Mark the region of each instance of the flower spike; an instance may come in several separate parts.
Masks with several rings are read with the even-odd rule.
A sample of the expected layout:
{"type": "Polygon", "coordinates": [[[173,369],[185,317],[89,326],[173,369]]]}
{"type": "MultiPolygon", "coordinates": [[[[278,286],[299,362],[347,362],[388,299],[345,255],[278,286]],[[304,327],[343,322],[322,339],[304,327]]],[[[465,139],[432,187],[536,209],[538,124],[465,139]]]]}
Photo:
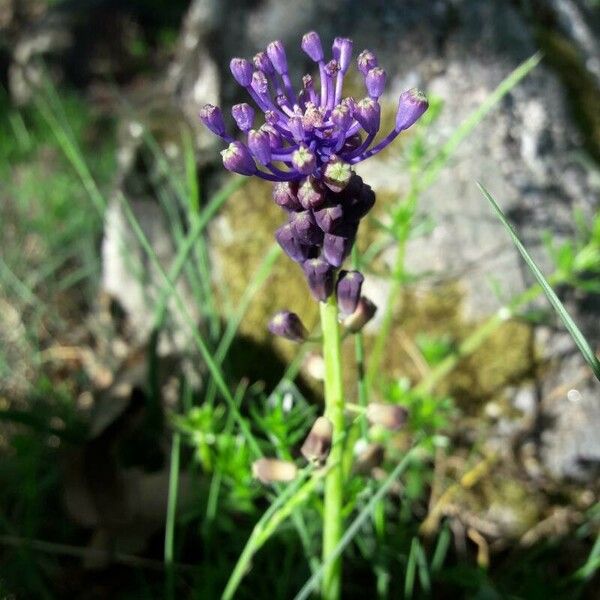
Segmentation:
{"type": "MultiPolygon", "coordinates": [[[[229,68],[236,82],[246,89],[255,106],[244,103],[234,105],[231,113],[245,140],[236,142],[226,131],[223,115],[218,107],[207,105],[200,111],[200,120],[213,133],[230,144],[222,153],[224,166],[230,171],[247,176],[256,176],[274,183],[273,200],[286,211],[289,220],[274,233],[278,243],[291,259],[301,264],[313,296],[322,302],[333,293],[336,272],[349,254],[355,241],[359,222],[368,214],[375,202],[375,192],[354,173],[354,165],[378,153],[418,120],[427,109],[427,100],[421,92],[409,90],[400,95],[394,129],[373,146],[381,125],[381,109],[379,101],[385,91],[386,75],[372,50],[364,50],[359,54],[356,64],[364,79],[367,95],[363,100],[343,96],[343,80],[351,65],[353,43],[349,38],[335,37],[331,49],[331,56],[326,56],[320,37],[314,30],[302,36],[301,49],[318,65],[320,84],[310,75],[304,75],[300,90],[294,91],[290,78],[286,53],[282,41],[273,41],[249,61],[243,58],[232,58],[229,68]],[[256,123],[258,111],[264,115],[264,124],[256,123]]],[[[349,315],[346,319],[348,329],[357,330],[373,315],[375,308],[365,299],[358,299],[361,287],[347,274],[339,277],[338,294],[342,314],[349,315]]]]}

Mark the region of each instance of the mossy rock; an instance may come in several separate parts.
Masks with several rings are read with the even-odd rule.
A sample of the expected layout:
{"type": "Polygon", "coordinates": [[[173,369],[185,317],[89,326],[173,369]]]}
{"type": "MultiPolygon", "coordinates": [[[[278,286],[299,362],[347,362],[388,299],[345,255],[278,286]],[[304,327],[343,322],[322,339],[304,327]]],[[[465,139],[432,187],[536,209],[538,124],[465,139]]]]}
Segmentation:
{"type": "MultiPolygon", "coordinates": [[[[229,199],[210,231],[210,245],[213,250],[216,292],[222,306],[237,305],[274,240],[274,232],[285,220],[285,213],[272,201],[270,184],[252,178],[229,199]]],[[[234,353],[233,359],[238,368],[253,378],[276,382],[283,368],[295,355],[297,347],[284,340],[273,339],[266,328],[270,317],[279,310],[286,309],[298,313],[310,329],[318,321],[318,305],[310,295],[301,269],[282,254],[277,260],[265,285],[257,292],[239,329],[240,341],[234,353]]],[[[533,371],[532,330],[528,325],[515,321],[507,321],[501,325],[479,349],[463,361],[439,387],[438,392],[453,395],[462,409],[477,412],[483,400],[500,394],[505,386],[523,379],[533,371]]],[[[407,376],[416,382],[422,376],[407,345],[414,344],[415,335],[422,333],[434,336],[449,335],[456,346],[479,325],[465,320],[462,313],[463,293],[459,283],[436,287],[427,291],[417,288],[405,292],[399,304],[383,364],[383,373],[392,378],[407,376]]],[[[344,347],[349,397],[353,395],[355,371],[352,345],[348,339],[344,347]]],[[[358,247],[365,248],[377,232],[367,219],[361,227],[358,247]]],[[[385,191],[378,195],[377,215],[383,213],[386,205],[396,200],[398,194],[385,191]]],[[[367,335],[367,357],[373,339],[367,335]]],[[[314,391],[318,391],[320,385],[314,384],[314,391]]]]}

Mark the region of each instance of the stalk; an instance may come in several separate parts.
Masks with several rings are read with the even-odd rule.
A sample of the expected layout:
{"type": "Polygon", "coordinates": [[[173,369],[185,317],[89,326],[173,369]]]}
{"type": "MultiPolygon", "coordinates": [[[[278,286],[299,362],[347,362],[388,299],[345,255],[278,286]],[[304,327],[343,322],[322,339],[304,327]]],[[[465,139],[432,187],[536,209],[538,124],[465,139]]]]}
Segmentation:
{"type": "Polygon", "coordinates": [[[333,426],[332,448],[328,461],[329,470],[326,476],[323,521],[323,561],[325,565],[322,581],[321,592],[323,600],[336,600],[340,598],[341,590],[342,561],[340,555],[327,564],[326,562],[338,545],[342,537],[343,477],[343,446],[342,441],[344,433],[344,401],[342,375],[341,338],[338,322],[338,308],[334,294],[324,303],[320,303],[320,310],[325,368],[325,415],[331,422],[333,426]]]}

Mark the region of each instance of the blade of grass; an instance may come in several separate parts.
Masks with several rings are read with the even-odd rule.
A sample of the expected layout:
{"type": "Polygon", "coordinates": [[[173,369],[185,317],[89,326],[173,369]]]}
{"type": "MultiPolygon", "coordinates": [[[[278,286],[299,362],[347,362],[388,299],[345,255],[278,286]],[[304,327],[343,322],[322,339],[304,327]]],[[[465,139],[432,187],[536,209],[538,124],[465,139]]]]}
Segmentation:
{"type": "Polygon", "coordinates": [[[404,597],[408,599],[413,598],[417,561],[416,553],[417,554],[415,542],[416,542],[417,538],[413,538],[411,545],[405,574],[404,593],[404,597]]]}
{"type": "Polygon", "coordinates": [[[323,473],[316,473],[310,480],[305,483],[306,478],[310,475],[311,471],[310,467],[300,473],[295,481],[284,490],[265,512],[255,526],[230,576],[222,596],[222,600],[229,600],[233,597],[248,569],[252,558],[282,522],[290,516],[294,510],[308,498],[322,477],[323,473]]]}
{"type": "Polygon", "coordinates": [[[166,597],[170,600],[175,599],[175,575],[173,566],[174,562],[174,540],[179,478],[180,449],[181,437],[180,432],[174,431],[172,437],[168,490],[168,500],[166,518],[164,549],[164,560],[166,567],[166,597]]]}
{"type": "Polygon", "coordinates": [[[600,362],[584,336],[571,317],[540,270],[519,239],[514,229],[490,193],[481,183],[477,182],[478,187],[491,206],[511,237],[513,243],[527,264],[550,303],[564,324],[580,351],[586,361],[592,370],[596,378],[600,381],[600,362]]]}
{"type": "Polygon", "coordinates": [[[425,595],[429,596],[431,591],[431,583],[428,565],[424,550],[418,538],[414,538],[416,542],[416,557],[420,584],[425,595]]]}
{"type": "Polygon", "coordinates": [[[540,63],[543,57],[542,52],[537,52],[514,69],[494,90],[458,127],[438,151],[427,166],[420,182],[420,190],[425,189],[432,184],[460,144],[501,100],[508,93],[540,63]]]}
{"type": "MultiPolygon", "coordinates": [[[[208,317],[211,338],[216,341],[220,333],[220,323],[213,291],[207,245],[204,237],[202,235],[195,246],[195,257],[205,300],[204,312],[208,317]]],[[[200,218],[201,208],[201,197],[192,136],[189,128],[185,127],[182,131],[183,148],[188,197],[188,218],[191,226],[200,218]]]]}
{"type": "MultiPolygon", "coordinates": [[[[281,250],[278,244],[273,244],[262,261],[254,274],[250,279],[248,284],[237,304],[237,308],[229,318],[224,332],[215,353],[215,361],[218,365],[222,365],[238,330],[239,326],[251,303],[256,294],[261,288],[269,276],[277,260],[281,254],[281,250]]],[[[207,404],[213,403],[216,390],[214,381],[211,381],[208,388],[206,399],[207,404]]]]}
{"type": "Polygon", "coordinates": [[[438,573],[441,569],[445,560],[451,541],[451,535],[447,526],[444,526],[440,532],[431,563],[431,570],[432,574],[438,573]]]}
{"type": "Polygon", "coordinates": [[[575,580],[581,583],[582,582],[589,581],[594,575],[597,570],[600,569],[600,533],[596,538],[596,540],[585,563],[572,575],[570,579],[575,580]]]}
{"type": "Polygon", "coordinates": [[[123,210],[140,244],[169,289],[180,312],[184,321],[189,329],[193,340],[216,384],[234,417],[242,433],[246,439],[253,453],[257,458],[262,456],[261,450],[246,421],[239,411],[222,373],[215,361],[173,283],[159,261],[140,225],[132,211],[125,197],[120,195],[123,210]]]}

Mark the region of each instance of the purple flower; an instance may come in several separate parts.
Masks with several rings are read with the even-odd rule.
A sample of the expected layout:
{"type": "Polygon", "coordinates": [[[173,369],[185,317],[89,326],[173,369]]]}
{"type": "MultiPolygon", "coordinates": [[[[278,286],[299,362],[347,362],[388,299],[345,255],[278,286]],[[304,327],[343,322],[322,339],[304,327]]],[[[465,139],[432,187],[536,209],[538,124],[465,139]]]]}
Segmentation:
{"type": "Polygon", "coordinates": [[[360,298],[361,290],[364,279],[363,275],[357,271],[341,271],[338,278],[336,289],[338,303],[342,315],[350,315],[355,312],[360,298]]]}
{"type": "Polygon", "coordinates": [[[314,298],[322,302],[326,301],[329,296],[333,293],[334,283],[334,268],[324,260],[320,258],[306,260],[303,264],[303,268],[308,282],[309,287],[314,298]]]}
{"type": "Polygon", "coordinates": [[[248,61],[241,58],[233,58],[230,63],[230,69],[233,76],[237,83],[244,87],[246,87],[251,83],[253,71],[252,64],[248,61]]]}
{"type": "Polygon", "coordinates": [[[289,222],[278,229],[275,236],[281,247],[293,260],[302,264],[312,293],[318,300],[324,300],[333,293],[335,273],[352,250],[359,222],[375,204],[375,193],[352,171],[354,165],[380,152],[402,132],[414,124],[427,108],[427,100],[419,91],[409,90],[400,95],[394,129],[374,145],[381,123],[381,108],[378,100],[384,94],[386,75],[373,52],[365,50],[358,56],[357,66],[364,79],[367,97],[358,100],[343,96],[344,77],[350,68],[353,45],[350,39],[336,36],[331,48],[332,58],[328,61],[319,35],[313,30],[302,37],[301,48],[315,64],[319,82],[310,74],[303,75],[301,88],[295,92],[290,78],[286,53],[281,41],[272,42],[251,61],[241,58],[232,59],[230,65],[232,76],[246,91],[264,118],[264,124],[255,125],[255,109],[245,102],[232,107],[232,115],[246,141],[237,141],[227,132],[221,109],[208,104],[200,111],[200,118],[207,128],[230,145],[222,153],[224,166],[229,170],[244,175],[255,175],[274,183],[273,200],[289,213],[289,222]]]}
{"type": "Polygon", "coordinates": [[[254,120],[255,112],[253,108],[246,103],[233,105],[231,112],[236,123],[241,131],[246,132],[252,129],[254,120]]]}
{"type": "Polygon", "coordinates": [[[369,95],[372,99],[376,99],[380,97],[384,91],[386,80],[386,74],[384,70],[378,67],[375,67],[369,70],[365,78],[365,83],[369,95]]]}
{"type": "Polygon", "coordinates": [[[310,250],[310,246],[304,245],[300,241],[295,235],[292,225],[289,223],[279,228],[275,233],[275,237],[277,241],[286,254],[294,261],[300,263],[304,261],[308,258],[310,250]]]}
{"type": "Polygon", "coordinates": [[[297,342],[304,341],[307,336],[307,331],[298,315],[295,313],[287,311],[280,311],[275,314],[269,323],[268,328],[272,334],[283,337],[288,340],[297,342]]]}
{"type": "MultiPolygon", "coordinates": [[[[369,50],[362,51],[357,60],[358,68],[364,76],[368,97],[360,101],[343,96],[343,80],[351,65],[352,41],[342,37],[335,38],[332,47],[333,60],[326,61],[321,40],[315,31],[306,34],[302,39],[302,49],[317,64],[321,86],[316,85],[311,75],[305,75],[299,93],[294,92],[289,75],[286,53],[281,40],[269,44],[266,50],[256,54],[252,62],[242,58],[231,59],[230,68],[235,80],[246,89],[254,103],[281,138],[281,146],[272,142],[273,161],[280,165],[270,164],[256,170],[253,174],[271,181],[302,181],[309,173],[317,180],[321,179],[332,157],[353,165],[381,151],[402,131],[411,126],[427,108],[427,101],[423,95],[411,90],[402,94],[395,128],[377,146],[371,146],[380,124],[380,108],[377,100],[383,93],[386,81],[385,72],[379,68],[375,55],[369,50]]],[[[230,142],[219,114],[214,112],[215,107],[206,106],[201,119],[212,132],[230,142]]],[[[238,108],[236,121],[244,133],[252,128],[252,120],[238,108]]]]}
{"type": "Polygon", "coordinates": [[[308,33],[303,36],[301,46],[303,50],[313,61],[318,62],[324,60],[324,55],[322,46],[320,38],[316,32],[313,31],[308,33]]]}
{"type": "Polygon", "coordinates": [[[281,182],[274,184],[272,196],[276,203],[283,208],[289,211],[300,211],[303,207],[299,200],[299,195],[298,184],[295,182],[281,182]]]}
{"type": "Polygon", "coordinates": [[[225,125],[221,109],[207,103],[200,111],[199,115],[202,122],[205,126],[218,136],[223,137],[225,134],[225,125]]]}
{"type": "Polygon", "coordinates": [[[250,130],[248,134],[248,146],[250,151],[262,165],[268,165],[271,161],[272,154],[269,135],[265,131],[257,130],[250,130]]]}
{"type": "Polygon", "coordinates": [[[253,175],[257,169],[252,155],[247,147],[242,143],[234,140],[227,149],[222,151],[223,163],[226,168],[231,171],[243,175],[253,175]]]}
{"type": "Polygon", "coordinates": [[[428,103],[426,98],[423,93],[413,88],[401,94],[396,118],[396,130],[403,131],[412,126],[422,115],[428,109],[428,103]]]}

